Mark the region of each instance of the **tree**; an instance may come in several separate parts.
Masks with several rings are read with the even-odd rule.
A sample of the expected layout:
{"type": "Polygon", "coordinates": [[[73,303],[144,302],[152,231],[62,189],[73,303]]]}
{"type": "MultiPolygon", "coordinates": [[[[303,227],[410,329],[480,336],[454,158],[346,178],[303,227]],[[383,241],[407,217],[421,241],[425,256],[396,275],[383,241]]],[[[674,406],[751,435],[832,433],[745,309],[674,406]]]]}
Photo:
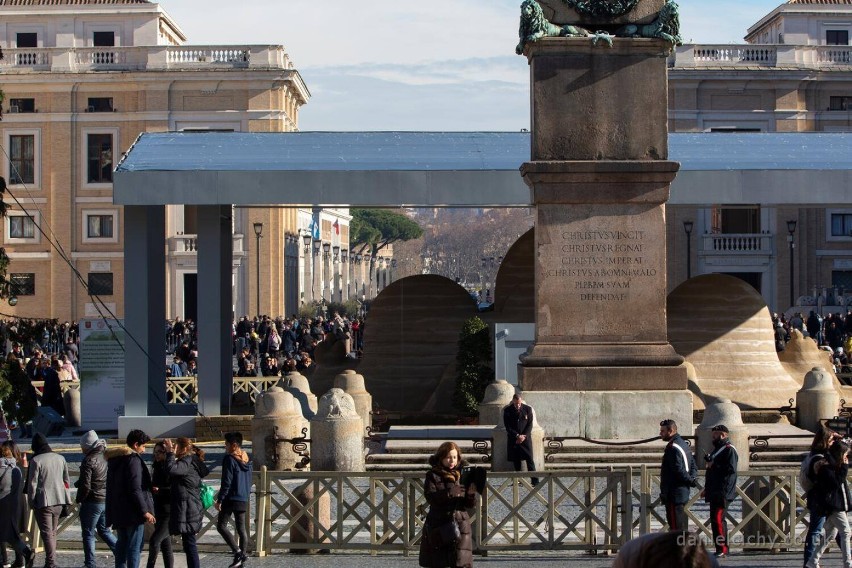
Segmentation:
{"type": "Polygon", "coordinates": [[[491,356],[491,349],[488,325],[478,317],[474,316],[466,321],[462,329],[458,345],[456,387],[453,396],[453,405],[460,414],[467,416],[475,416],[478,411],[478,405],[484,396],[486,387],[493,379],[493,370],[490,366],[491,356]]]}
{"type": "Polygon", "coordinates": [[[417,223],[400,213],[382,209],[353,209],[350,224],[350,249],[358,254],[367,254],[370,263],[369,270],[371,288],[373,277],[375,259],[380,250],[395,242],[406,241],[419,238],[423,235],[423,231],[417,223]]]}
{"type": "Polygon", "coordinates": [[[418,238],[424,233],[421,227],[405,215],[384,209],[355,209],[351,212],[353,217],[350,223],[350,246],[361,246],[359,253],[369,250],[371,256],[375,256],[379,250],[397,241],[406,241],[418,238]]]}
{"type": "Polygon", "coordinates": [[[16,360],[5,361],[0,369],[0,399],[2,403],[3,411],[7,421],[14,421],[23,424],[33,419],[36,412],[36,395],[28,377],[21,366],[20,362],[16,360]]]}

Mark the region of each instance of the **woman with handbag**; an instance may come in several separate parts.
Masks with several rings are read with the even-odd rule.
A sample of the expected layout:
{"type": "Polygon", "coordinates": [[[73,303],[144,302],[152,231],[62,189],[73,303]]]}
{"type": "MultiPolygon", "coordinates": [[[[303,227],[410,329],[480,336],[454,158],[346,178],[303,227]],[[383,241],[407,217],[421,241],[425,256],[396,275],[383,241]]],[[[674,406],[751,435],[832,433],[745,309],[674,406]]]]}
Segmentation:
{"type": "Polygon", "coordinates": [[[427,473],[424,487],[425,497],[430,506],[425,522],[424,533],[420,544],[419,565],[425,568],[470,568],[473,564],[471,524],[467,510],[475,505],[476,489],[473,483],[466,488],[461,485],[462,456],[459,447],[453,442],[444,442],[429,460],[432,469],[427,473]]]}
{"type": "Polygon", "coordinates": [[[170,534],[181,536],[184,551],[186,556],[187,568],[200,568],[200,564],[195,536],[201,530],[204,509],[202,505],[200,493],[203,478],[208,475],[209,470],[204,461],[204,452],[192,444],[188,438],[180,437],[173,444],[171,440],[165,440],[166,460],[165,469],[171,479],[171,508],[169,524],[170,534]]]}
{"type": "Polygon", "coordinates": [[[43,434],[37,432],[32,440],[31,448],[34,455],[30,462],[27,476],[26,491],[30,508],[34,511],[36,521],[45,547],[45,568],[56,568],[56,543],[59,520],[67,514],[67,509],[71,502],[69,492],[70,480],[66,462],[63,457],[52,450],[43,434]]]}
{"type": "Polygon", "coordinates": [[[149,540],[149,554],[147,562],[147,568],[155,568],[157,557],[161,551],[165,568],[173,568],[174,559],[169,531],[169,525],[171,513],[171,479],[165,469],[166,463],[166,452],[164,442],[160,441],[155,446],[153,453],[154,460],[152,468],[152,490],[154,505],[154,512],[156,520],[154,531],[149,540]]]}

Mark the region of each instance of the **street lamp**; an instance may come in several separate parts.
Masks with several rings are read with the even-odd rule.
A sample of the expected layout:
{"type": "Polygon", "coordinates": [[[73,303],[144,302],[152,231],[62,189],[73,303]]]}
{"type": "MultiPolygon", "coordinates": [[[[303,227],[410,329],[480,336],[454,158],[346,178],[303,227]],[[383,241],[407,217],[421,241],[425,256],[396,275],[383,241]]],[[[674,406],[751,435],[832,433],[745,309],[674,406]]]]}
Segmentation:
{"type": "Polygon", "coordinates": [[[794,235],[797,225],[797,220],[789,220],[787,223],[787,229],[789,234],[788,238],[790,255],[790,306],[795,307],[794,286],[794,252],[795,246],[794,239],[794,235]]]}
{"type": "Polygon", "coordinates": [[[262,236],[263,224],[260,222],[255,222],[253,226],[256,237],[256,269],[257,285],[256,290],[257,294],[256,301],[256,315],[260,316],[260,240],[262,236]]]}
{"type": "Polygon", "coordinates": [[[333,257],[335,264],[339,259],[340,247],[336,245],[332,248],[333,252],[333,257]]]}
{"type": "Polygon", "coordinates": [[[325,243],[322,243],[322,247],[324,256],[327,259],[329,257],[329,253],[331,246],[331,244],[327,242],[323,242],[325,243]]]}
{"type": "Polygon", "coordinates": [[[309,251],[311,244],[311,237],[310,233],[305,233],[302,237],[304,245],[304,251],[305,255],[307,255],[309,251]]]}
{"type": "Polygon", "coordinates": [[[687,236],[687,280],[691,278],[691,234],[693,230],[694,224],[692,220],[683,221],[683,225],[685,232],[687,236]]]}

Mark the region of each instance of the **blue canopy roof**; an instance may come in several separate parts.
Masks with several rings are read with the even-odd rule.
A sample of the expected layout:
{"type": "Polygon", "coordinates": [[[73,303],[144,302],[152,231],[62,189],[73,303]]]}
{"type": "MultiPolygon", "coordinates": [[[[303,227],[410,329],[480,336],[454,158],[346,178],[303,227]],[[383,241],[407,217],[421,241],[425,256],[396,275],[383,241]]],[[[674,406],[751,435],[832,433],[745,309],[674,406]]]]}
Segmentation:
{"type": "MultiPolygon", "coordinates": [[[[266,133],[176,132],[142,134],[118,168],[118,172],[145,171],[403,171],[516,170],[530,158],[530,134],[525,132],[333,132],[266,133]]],[[[670,135],[670,159],[681,163],[681,171],[828,169],[852,169],[852,135],[840,133],[676,133],[670,135]]]]}

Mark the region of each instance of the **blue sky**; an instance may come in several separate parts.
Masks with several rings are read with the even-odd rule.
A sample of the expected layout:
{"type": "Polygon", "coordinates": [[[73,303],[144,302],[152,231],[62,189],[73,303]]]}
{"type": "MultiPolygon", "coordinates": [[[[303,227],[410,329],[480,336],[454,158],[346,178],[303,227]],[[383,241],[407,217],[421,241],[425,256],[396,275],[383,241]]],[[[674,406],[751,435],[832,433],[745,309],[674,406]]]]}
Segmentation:
{"type": "MultiPolygon", "coordinates": [[[[526,59],[515,55],[520,0],[366,0],[359,2],[347,0],[159,0],[194,44],[284,44],[312,93],[312,100],[300,111],[301,130],[518,130],[529,126],[529,86],[526,59]]],[[[778,0],[680,0],[682,33],[689,43],[741,43],[748,27],[783,2],[778,0]]]]}

